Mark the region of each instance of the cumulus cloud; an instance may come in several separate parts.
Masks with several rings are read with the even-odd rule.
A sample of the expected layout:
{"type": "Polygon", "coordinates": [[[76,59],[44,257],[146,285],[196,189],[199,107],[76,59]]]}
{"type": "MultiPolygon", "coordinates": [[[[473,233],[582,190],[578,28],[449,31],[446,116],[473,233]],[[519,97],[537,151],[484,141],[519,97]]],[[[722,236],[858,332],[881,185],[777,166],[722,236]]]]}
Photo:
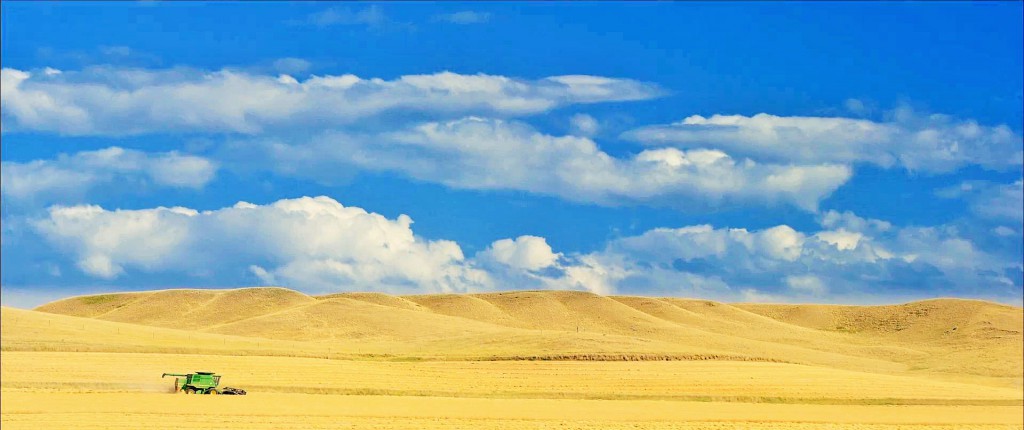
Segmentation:
{"type": "Polygon", "coordinates": [[[124,211],[108,212],[97,206],[52,207],[49,211],[49,218],[32,223],[44,237],[75,255],[77,266],[87,274],[106,279],[112,279],[124,272],[124,265],[133,265],[148,269],[180,264],[188,258],[183,247],[191,240],[187,223],[191,217],[196,216],[196,211],[179,207],[137,211],[124,211]]]}
{"type": "Polygon", "coordinates": [[[991,126],[980,125],[975,120],[958,120],[946,115],[921,115],[904,107],[891,112],[889,120],[883,122],[841,117],[823,117],[779,116],[763,113],[752,116],[734,115],[691,116],[673,124],[642,127],[625,133],[624,137],[650,144],[671,145],[683,148],[713,147],[766,161],[809,163],[867,163],[889,168],[897,165],[909,170],[942,173],[973,164],[997,170],[1019,168],[1024,160],[1021,137],[1005,125],[991,126]]]}
{"type": "MultiPolygon", "coordinates": [[[[29,130],[53,132],[70,135],[129,135],[166,132],[220,132],[254,134],[275,127],[334,126],[349,125],[366,118],[387,113],[443,117],[468,113],[510,116],[533,114],[572,104],[651,99],[661,94],[657,86],[632,80],[580,75],[558,76],[529,80],[484,74],[466,75],[448,72],[425,75],[405,75],[392,80],[362,78],[351,74],[314,76],[301,81],[289,75],[271,76],[230,70],[206,71],[183,69],[150,70],[97,67],[84,70],[51,74],[3,68],[1,96],[3,131],[29,130]]],[[[295,60],[281,66],[296,67],[295,60]]]]}
{"type": "Polygon", "coordinates": [[[486,249],[467,259],[457,243],[446,240],[429,240],[416,236],[411,229],[412,220],[404,214],[392,219],[354,207],[347,207],[327,196],[280,200],[264,206],[243,202],[216,210],[202,211],[181,207],[162,207],[134,210],[108,210],[94,205],[54,206],[44,215],[26,222],[47,244],[61,251],[83,274],[106,281],[156,274],[170,274],[182,279],[213,281],[247,276],[260,285],[282,285],[313,293],[357,290],[396,293],[445,293],[511,289],[576,289],[608,294],[614,292],[614,280],[624,276],[621,267],[604,264],[588,256],[574,256],[570,261],[552,250],[544,238],[528,235],[495,241],[486,249]]]}
{"type": "Polygon", "coordinates": [[[856,248],[863,236],[863,234],[856,232],[849,232],[842,228],[831,231],[824,231],[820,232],[815,235],[817,238],[834,246],[840,250],[851,250],[856,248]]]}
{"type": "Polygon", "coordinates": [[[618,285],[623,280],[635,273],[624,265],[614,261],[609,261],[594,255],[576,256],[563,267],[560,275],[542,278],[542,283],[546,288],[555,289],[575,289],[588,291],[597,294],[609,295],[621,292],[618,285]]]}
{"type": "Polygon", "coordinates": [[[812,165],[788,165],[760,164],[748,159],[737,160],[718,150],[649,149],[625,158],[614,157],[601,150],[593,140],[583,137],[546,135],[520,122],[469,117],[454,121],[425,123],[398,131],[370,134],[328,132],[304,144],[263,143],[262,149],[278,171],[313,177],[336,174],[340,165],[369,170],[400,172],[415,179],[440,183],[454,188],[519,190],[559,197],[574,201],[609,205],[630,204],[672,204],[691,208],[743,202],[792,204],[814,211],[819,201],[851,178],[851,170],[846,166],[830,164],[812,165]]]}
{"type": "Polygon", "coordinates": [[[491,260],[512,267],[532,271],[540,270],[554,265],[559,257],[547,243],[545,238],[526,235],[514,239],[504,239],[493,242],[489,247],[476,257],[491,260]]]}
{"type": "Polygon", "coordinates": [[[323,197],[306,197],[259,205],[242,202],[230,207],[205,212],[180,207],[133,210],[108,210],[91,205],[51,207],[47,214],[27,223],[49,244],[63,251],[82,273],[108,280],[165,272],[186,279],[235,279],[244,275],[263,285],[282,285],[310,292],[369,290],[399,293],[461,292],[506,289],[578,289],[603,294],[635,294],[703,297],[723,300],[856,302],[901,300],[947,294],[1019,301],[1023,266],[1016,257],[987,251],[949,225],[896,227],[849,213],[828,212],[822,216],[822,229],[802,232],[786,225],[754,230],[703,225],[652,229],[641,234],[610,240],[602,249],[584,254],[555,252],[543,237],[529,235],[497,240],[474,256],[465,256],[458,244],[445,240],[428,240],[414,235],[409,217],[402,215],[391,219],[323,197]]]}
{"type": "Polygon", "coordinates": [[[101,150],[84,151],[69,155],[64,153],[54,159],[19,162],[0,162],[3,197],[5,201],[30,201],[38,203],[73,200],[84,197],[89,191],[102,187],[109,193],[110,187],[130,185],[134,188],[144,187],[149,184],[162,187],[199,189],[214,179],[218,168],[217,163],[206,158],[174,152],[150,153],[116,147],[112,147],[101,150]]]}
{"type": "Polygon", "coordinates": [[[131,271],[180,273],[196,276],[207,276],[210,270],[226,273],[249,272],[264,282],[279,282],[309,291],[327,291],[347,289],[382,290],[396,292],[456,292],[489,287],[490,283],[486,273],[468,265],[459,245],[445,240],[430,241],[416,237],[410,227],[413,221],[405,215],[392,219],[354,207],[347,207],[327,197],[303,197],[260,206],[242,202],[231,207],[202,212],[180,207],[113,211],[90,205],[51,208],[46,217],[34,220],[32,225],[47,241],[71,255],[80,270],[94,277],[112,279],[131,271]]]}

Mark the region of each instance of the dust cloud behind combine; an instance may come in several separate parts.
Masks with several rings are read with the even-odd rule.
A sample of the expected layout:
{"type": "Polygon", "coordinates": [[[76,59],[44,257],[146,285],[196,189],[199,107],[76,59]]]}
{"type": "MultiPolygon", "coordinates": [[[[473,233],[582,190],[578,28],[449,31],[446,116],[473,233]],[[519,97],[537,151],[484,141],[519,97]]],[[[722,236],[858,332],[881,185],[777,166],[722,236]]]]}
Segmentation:
{"type": "Polygon", "coordinates": [[[886,306],[728,304],[703,300],[605,296],[569,291],[519,291],[483,294],[394,296],[370,292],[311,296],[281,287],[226,290],[171,290],[76,297],[49,303],[31,311],[2,308],[2,423],[5,429],[58,427],[73,420],[78,428],[180,427],[174,408],[216,411],[227,421],[251,428],[810,428],[827,423],[833,428],[1024,428],[1024,313],[1021,308],[974,300],[941,299],[886,306]],[[249,396],[216,398],[169,395],[171,379],[160,380],[160,373],[211,370],[223,375],[222,384],[248,389],[249,396]]]}

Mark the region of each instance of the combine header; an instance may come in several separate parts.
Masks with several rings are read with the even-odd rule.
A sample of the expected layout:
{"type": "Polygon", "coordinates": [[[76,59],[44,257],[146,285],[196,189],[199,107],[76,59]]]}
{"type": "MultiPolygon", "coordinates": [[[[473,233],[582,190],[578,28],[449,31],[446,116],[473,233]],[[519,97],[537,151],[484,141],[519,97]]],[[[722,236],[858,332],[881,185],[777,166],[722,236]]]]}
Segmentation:
{"type": "Polygon", "coordinates": [[[186,394],[206,394],[215,395],[219,394],[232,395],[246,395],[245,391],[240,389],[229,387],[225,387],[220,390],[217,389],[221,376],[217,375],[212,372],[197,372],[186,374],[164,373],[161,378],[169,376],[175,377],[174,392],[182,392],[186,394]]]}

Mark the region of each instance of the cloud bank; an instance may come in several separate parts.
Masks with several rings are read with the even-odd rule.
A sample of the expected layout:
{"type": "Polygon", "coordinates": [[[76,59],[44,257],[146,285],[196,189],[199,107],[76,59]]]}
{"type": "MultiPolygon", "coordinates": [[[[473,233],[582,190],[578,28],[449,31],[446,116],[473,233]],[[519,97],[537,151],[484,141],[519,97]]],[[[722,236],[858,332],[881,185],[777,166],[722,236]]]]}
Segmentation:
{"type": "Polygon", "coordinates": [[[428,122],[397,131],[366,134],[327,132],[307,143],[291,144],[279,142],[243,143],[232,150],[259,147],[278,172],[316,179],[328,178],[339,170],[338,166],[348,166],[363,170],[398,172],[412,178],[464,189],[518,190],[558,197],[573,201],[609,205],[646,204],[696,208],[736,203],[791,204],[813,211],[819,202],[848,180],[852,173],[850,168],[836,164],[802,165],[760,164],[748,159],[737,160],[718,150],[649,149],[625,158],[614,157],[603,151],[590,138],[542,134],[522,122],[469,117],[446,122],[428,122]]]}
{"type": "Polygon", "coordinates": [[[902,107],[891,113],[891,118],[884,122],[838,117],[785,117],[763,113],[752,116],[734,115],[691,116],[673,124],[648,126],[625,132],[624,137],[648,144],[671,145],[682,148],[711,147],[767,161],[809,163],[867,163],[887,168],[897,166],[910,170],[937,173],[949,172],[968,165],[976,165],[995,170],[1019,169],[1024,159],[1021,137],[1005,125],[983,126],[972,120],[958,120],[946,115],[921,115],[902,107]]]}
{"type": "Polygon", "coordinates": [[[451,241],[430,241],[417,238],[410,228],[412,220],[404,215],[392,220],[356,207],[346,207],[327,197],[303,197],[262,206],[241,202],[231,207],[203,212],[181,207],[110,211],[91,205],[50,208],[47,218],[35,220],[32,225],[47,241],[73,256],[77,267],[88,275],[104,279],[114,279],[131,270],[146,272],[174,272],[199,277],[222,275],[240,276],[246,272],[266,283],[281,283],[315,291],[354,289],[393,291],[440,292],[463,291],[486,282],[485,275],[464,264],[465,259],[459,246],[451,241]]]}
{"type": "Polygon", "coordinates": [[[156,133],[231,133],[256,134],[272,128],[323,127],[349,125],[365,118],[386,113],[424,115],[428,117],[459,116],[468,113],[507,116],[537,114],[565,105],[651,99],[662,92],[654,85],[633,80],[581,75],[554,76],[536,80],[529,80],[484,74],[466,75],[448,72],[425,75],[405,75],[392,80],[344,75],[311,76],[301,81],[289,75],[271,76],[231,70],[205,71],[186,69],[149,70],[97,67],[79,71],[48,73],[4,68],[0,74],[3,89],[0,98],[4,131],[40,131],[80,136],[85,135],[117,136],[156,133]]]}
{"type": "Polygon", "coordinates": [[[0,165],[0,176],[3,186],[3,198],[5,202],[44,204],[81,200],[91,192],[101,188],[108,193],[114,188],[131,188],[136,190],[152,187],[199,189],[211,182],[216,176],[218,165],[215,161],[202,157],[182,154],[177,152],[151,153],[117,147],[111,147],[101,150],[80,152],[73,154],[62,154],[54,159],[33,161],[21,163],[4,161],[0,165]]]}
{"type": "Polygon", "coordinates": [[[1014,255],[987,252],[952,226],[896,227],[885,221],[860,218],[854,213],[829,211],[820,217],[821,230],[802,233],[784,224],[756,231],[740,228],[718,228],[708,225],[652,229],[642,234],[610,241],[604,249],[578,258],[579,265],[601,274],[590,278],[590,285],[603,285],[603,290],[617,293],[704,297],[741,301],[786,301],[860,303],[918,299],[938,294],[965,293],[997,300],[1020,301],[1023,265],[1014,255]]]}
{"type": "MultiPolygon", "coordinates": [[[[146,152],[115,147],[26,162],[2,162],[3,204],[52,206],[42,216],[5,213],[5,229],[26,225],[47,244],[63,252],[79,273],[100,280],[128,279],[166,272],[211,284],[243,279],[311,291],[371,290],[404,293],[485,291],[506,288],[582,289],[600,293],[678,295],[737,300],[857,301],[949,293],[1018,301],[1024,276],[1018,243],[1024,204],[1022,182],[966,181],[937,193],[942,198],[962,198],[981,226],[972,230],[959,225],[903,226],[833,210],[818,214],[819,228],[803,232],[784,224],[758,230],[704,225],[659,228],[609,241],[600,251],[585,253],[558,252],[543,237],[528,235],[497,240],[470,257],[454,242],[415,236],[409,216],[389,218],[324,197],[306,197],[200,211],[179,206],[116,211],[79,203],[95,193],[127,188],[202,189],[223,169],[253,168],[324,183],[360,172],[385,172],[458,189],[522,191],[582,203],[610,206],[643,205],[693,211],[741,205],[790,205],[812,213],[863,164],[939,174],[971,166],[1006,171],[1024,163],[1021,137],[1009,128],[897,109],[883,121],[837,117],[786,117],[767,114],[692,116],[676,123],[637,128],[623,136],[650,145],[635,152],[609,152],[591,138],[609,126],[581,113],[569,118],[570,135],[552,135],[526,123],[523,118],[571,105],[651,99],[662,94],[658,86],[634,80],[582,75],[529,79],[445,72],[384,79],[346,75],[274,76],[239,70],[143,69],[96,67],[79,71],[2,69],[2,131],[102,137],[159,134],[231,134],[205,156],[146,152]]],[[[373,14],[326,16],[327,24],[370,24],[373,14]]],[[[277,70],[298,74],[311,67],[305,60],[290,58],[273,63],[277,70]]]]}
{"type": "MultiPolygon", "coordinates": [[[[569,105],[651,99],[663,93],[656,85],[625,79],[583,75],[555,76],[534,80],[482,74],[466,75],[448,72],[403,76],[390,80],[344,75],[310,76],[301,81],[289,75],[271,76],[236,70],[203,71],[188,69],[151,70],[98,67],[77,71],[3,69],[2,126],[5,132],[31,131],[79,135],[113,136],[158,133],[224,133],[248,135],[252,140],[230,138],[235,144],[220,152],[220,164],[262,169],[332,184],[341,170],[350,178],[358,171],[391,172],[460,189],[517,190],[599,205],[647,205],[701,210],[742,204],[795,206],[810,211],[850,179],[858,163],[943,173],[973,164],[997,170],[1020,166],[1023,158],[1021,138],[1004,125],[991,127],[942,115],[921,115],[905,109],[896,110],[886,122],[836,117],[782,117],[773,115],[690,117],[675,124],[646,126],[624,134],[652,146],[637,153],[612,156],[590,138],[602,126],[590,115],[577,114],[571,118],[572,136],[547,135],[514,118],[538,114],[569,105]],[[242,159],[253,150],[263,159],[242,159]]],[[[282,66],[303,69],[309,65],[294,59],[282,59],[282,66]]]]}
{"type": "Polygon", "coordinates": [[[556,253],[543,237],[531,236],[495,240],[489,247],[468,258],[454,241],[421,239],[412,232],[412,220],[403,215],[392,220],[356,207],[347,207],[328,197],[306,197],[259,205],[241,202],[231,207],[202,212],[180,207],[113,211],[87,205],[53,208],[30,224],[47,242],[69,254],[79,270],[92,277],[107,279],[159,272],[177,273],[200,279],[237,278],[243,274],[266,284],[287,286],[309,292],[364,290],[404,293],[466,292],[517,288],[580,289],[606,294],[648,294],[707,297],[728,300],[790,300],[855,302],[918,297],[922,292],[967,291],[982,297],[1019,300],[1023,267],[1014,257],[988,253],[950,226],[922,227],[894,227],[890,223],[832,211],[822,214],[819,231],[800,232],[784,224],[759,230],[702,225],[653,229],[639,235],[610,240],[602,250],[584,254],[556,253]]]}

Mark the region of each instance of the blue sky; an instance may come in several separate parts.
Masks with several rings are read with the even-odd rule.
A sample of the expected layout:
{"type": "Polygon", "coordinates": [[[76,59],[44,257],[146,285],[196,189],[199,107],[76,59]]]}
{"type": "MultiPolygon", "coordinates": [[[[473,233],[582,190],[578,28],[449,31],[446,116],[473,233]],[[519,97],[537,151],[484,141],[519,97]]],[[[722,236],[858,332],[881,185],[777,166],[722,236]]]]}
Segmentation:
{"type": "Polygon", "coordinates": [[[1022,93],[1024,76],[1022,6],[1018,3],[661,3],[627,4],[603,3],[39,3],[2,3],[3,303],[27,307],[65,294],[154,288],[282,285],[312,293],[369,289],[403,294],[537,288],[588,290],[604,294],[672,295],[738,301],[875,303],[943,296],[983,298],[1018,304],[1022,301],[1022,93]]]}

